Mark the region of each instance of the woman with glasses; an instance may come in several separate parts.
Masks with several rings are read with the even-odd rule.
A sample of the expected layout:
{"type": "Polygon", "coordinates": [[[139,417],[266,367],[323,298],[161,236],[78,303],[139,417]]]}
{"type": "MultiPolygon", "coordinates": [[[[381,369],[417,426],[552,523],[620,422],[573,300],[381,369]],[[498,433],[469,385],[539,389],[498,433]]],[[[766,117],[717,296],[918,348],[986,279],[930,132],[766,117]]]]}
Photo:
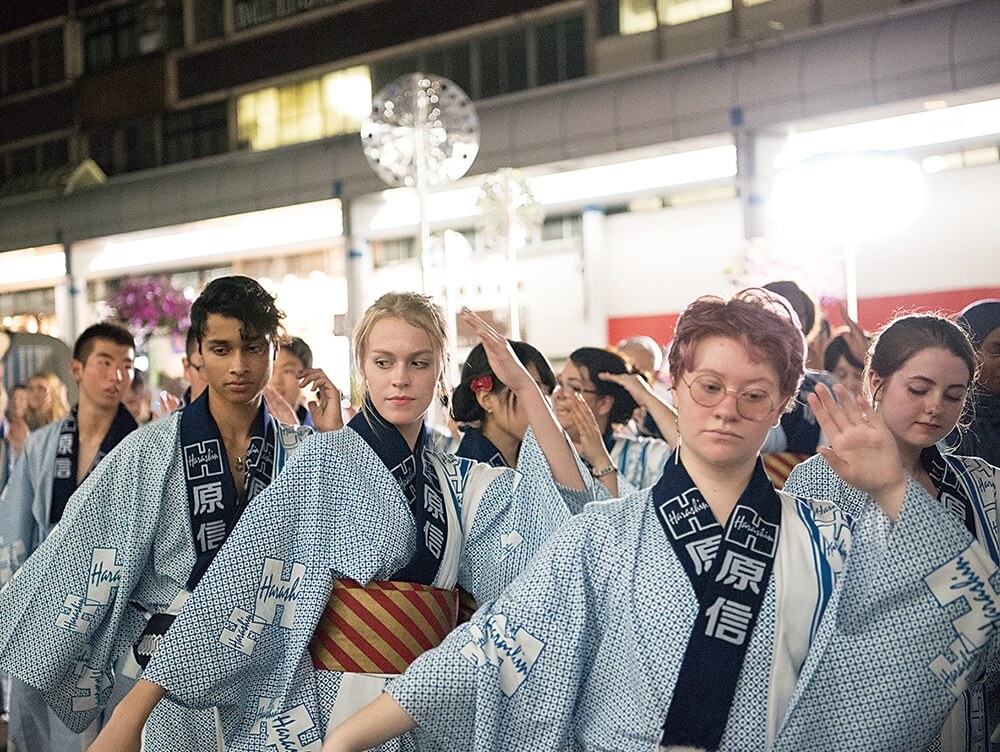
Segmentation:
{"type": "Polygon", "coordinates": [[[665,437],[676,436],[676,422],[670,407],[663,402],[620,355],[600,348],[584,347],[572,352],[559,375],[553,401],[557,418],[572,440],[578,453],[612,498],[651,486],[658,479],[671,450],[670,444],[664,440],[626,435],[621,429],[631,418],[637,407],[645,406],[665,437]]]}
{"type": "MultiPolygon", "coordinates": [[[[939,501],[982,546],[994,563],[1000,563],[1000,533],[997,516],[997,485],[1000,480],[1000,470],[978,458],[942,454],[937,445],[956,427],[976,374],[976,355],[972,343],[961,327],[939,315],[913,314],[897,317],[876,334],[868,354],[864,377],[865,393],[896,443],[902,471],[939,501]]],[[[963,694],[942,730],[941,749],[947,752],[988,749],[990,734],[1000,720],[1000,676],[991,671],[963,694]]],[[[829,499],[853,516],[860,516],[871,503],[867,494],[841,479],[823,456],[816,456],[794,468],[784,488],[789,493],[829,499]]]]}
{"type": "Polygon", "coordinates": [[[879,417],[838,387],[839,405],[823,386],[809,400],[833,445],[820,450],[843,477],[877,499],[857,521],[829,502],[795,498],[775,490],[765,475],[758,449],[797,391],[804,369],[805,341],[786,303],[760,290],[745,290],[730,300],[707,296],[692,303],[679,318],[669,361],[681,441],[655,486],[620,499],[591,504],[558,532],[507,590],[415,663],[382,696],[328,736],[323,752],[366,749],[415,726],[418,749],[649,752],[653,750],[922,750],[934,736],[962,684],[981,670],[996,636],[1000,599],[989,578],[998,572],[965,528],[902,470],[894,440],[879,417]]]}

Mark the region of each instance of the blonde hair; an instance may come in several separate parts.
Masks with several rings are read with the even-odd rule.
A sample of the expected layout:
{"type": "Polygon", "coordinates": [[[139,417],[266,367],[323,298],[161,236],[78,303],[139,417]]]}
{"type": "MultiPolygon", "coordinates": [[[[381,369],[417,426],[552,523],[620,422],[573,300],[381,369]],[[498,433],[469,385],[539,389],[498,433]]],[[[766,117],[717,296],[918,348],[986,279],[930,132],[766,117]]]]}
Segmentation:
{"type": "Polygon", "coordinates": [[[363,365],[368,351],[371,330],[378,321],[395,318],[426,332],[430,340],[438,373],[439,397],[445,402],[450,389],[446,377],[450,360],[447,327],[443,309],[428,296],[413,292],[390,292],[379,297],[366,311],[355,327],[353,332],[354,364],[359,383],[364,383],[363,365]]]}
{"type": "Polygon", "coordinates": [[[70,409],[68,401],[66,384],[56,374],[48,371],[39,371],[29,378],[28,386],[34,381],[43,381],[49,393],[50,398],[42,409],[36,410],[29,404],[26,416],[26,421],[32,430],[36,429],[55,421],[60,420],[67,415],[70,409]]]}

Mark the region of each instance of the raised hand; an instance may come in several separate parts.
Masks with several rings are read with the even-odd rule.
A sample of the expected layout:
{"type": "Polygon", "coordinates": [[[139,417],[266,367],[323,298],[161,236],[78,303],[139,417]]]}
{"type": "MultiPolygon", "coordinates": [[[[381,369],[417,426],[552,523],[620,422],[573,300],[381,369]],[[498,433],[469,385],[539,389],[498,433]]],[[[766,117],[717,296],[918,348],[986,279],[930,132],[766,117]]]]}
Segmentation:
{"type": "MultiPolygon", "coordinates": [[[[595,416],[581,394],[574,394],[568,409],[569,416],[575,426],[577,439],[574,444],[579,455],[596,471],[602,471],[614,465],[597,424],[595,416]]],[[[613,497],[619,496],[617,472],[612,472],[600,476],[599,480],[606,487],[613,497]]]]}
{"type": "Polygon", "coordinates": [[[834,387],[837,398],[821,383],[807,399],[830,443],[830,447],[819,447],[818,452],[824,456],[837,474],[847,483],[872,496],[890,518],[897,519],[905,499],[906,475],[902,467],[896,442],[881,418],[862,396],[853,396],[839,384],[834,387]]]}
{"type": "Polygon", "coordinates": [[[293,406],[289,404],[277,390],[270,386],[266,386],[263,391],[263,397],[267,404],[269,413],[278,421],[287,425],[299,425],[299,421],[293,406]]]}
{"type": "Polygon", "coordinates": [[[645,408],[648,414],[652,417],[665,441],[672,447],[676,447],[679,440],[679,433],[677,423],[677,414],[675,408],[658,395],[647,381],[638,374],[614,374],[606,372],[598,373],[598,379],[615,383],[623,387],[641,407],[645,408]]]}
{"type": "Polygon", "coordinates": [[[167,391],[160,391],[159,396],[159,400],[157,409],[153,411],[153,419],[162,417],[176,410],[181,404],[181,399],[167,391]]]}
{"type": "Polygon", "coordinates": [[[493,373],[515,393],[551,469],[555,480],[562,485],[579,490],[587,488],[578,470],[576,457],[554,415],[550,404],[524,366],[518,359],[505,338],[470,310],[464,308],[459,312],[462,319],[475,331],[483,345],[493,373]]]}
{"type": "Polygon", "coordinates": [[[863,363],[866,357],[868,345],[868,335],[860,326],[857,322],[852,319],[845,304],[841,302],[839,307],[842,318],[847,328],[842,334],[852,354],[858,361],[863,363]]]}
{"type": "Polygon", "coordinates": [[[464,322],[473,329],[482,343],[492,370],[500,380],[516,393],[525,388],[538,388],[526,369],[516,356],[506,339],[477,315],[467,308],[463,308],[459,314],[464,322]]]}
{"type": "Polygon", "coordinates": [[[327,376],[323,370],[318,368],[302,370],[299,375],[299,387],[306,388],[315,393],[316,399],[309,401],[307,405],[316,430],[322,432],[343,429],[344,423],[341,408],[341,392],[327,376]]]}

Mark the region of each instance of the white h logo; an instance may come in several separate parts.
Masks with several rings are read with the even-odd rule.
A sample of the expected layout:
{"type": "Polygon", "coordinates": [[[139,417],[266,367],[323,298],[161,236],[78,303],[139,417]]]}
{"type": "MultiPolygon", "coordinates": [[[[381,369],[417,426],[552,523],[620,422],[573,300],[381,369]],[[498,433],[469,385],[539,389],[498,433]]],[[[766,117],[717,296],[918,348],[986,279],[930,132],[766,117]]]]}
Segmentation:
{"type": "Polygon", "coordinates": [[[255,620],[258,624],[274,624],[277,606],[281,607],[280,627],[292,628],[300,585],[306,569],[304,564],[293,562],[288,579],[281,579],[285,562],[279,559],[265,558],[262,570],[254,614],[255,620]]]}

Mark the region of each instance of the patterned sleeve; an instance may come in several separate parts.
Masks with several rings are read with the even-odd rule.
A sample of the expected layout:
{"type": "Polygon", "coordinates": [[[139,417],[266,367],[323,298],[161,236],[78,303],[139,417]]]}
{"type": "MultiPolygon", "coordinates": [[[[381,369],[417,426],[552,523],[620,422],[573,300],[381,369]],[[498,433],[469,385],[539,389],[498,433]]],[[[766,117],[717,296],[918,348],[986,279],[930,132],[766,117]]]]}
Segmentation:
{"type": "Polygon", "coordinates": [[[551,539],[528,568],[496,601],[480,609],[471,621],[454,630],[439,647],[420,656],[400,679],[390,684],[387,691],[420,726],[417,736],[443,749],[485,752],[499,749],[556,750],[573,749],[574,715],[578,694],[588,674],[588,666],[599,641],[599,624],[594,621],[604,606],[607,573],[596,563],[607,538],[607,515],[586,513],[576,516],[551,539]]]}
{"type": "Polygon", "coordinates": [[[798,497],[828,500],[836,504],[854,518],[859,518],[873,503],[869,496],[849,485],[840,478],[830,466],[826,459],[820,455],[815,455],[796,465],[791,471],[783,487],[785,492],[798,497]]]}
{"type": "Polygon", "coordinates": [[[892,525],[876,506],[869,507],[854,529],[854,541],[842,582],[808,656],[785,725],[776,742],[775,750],[794,750],[812,747],[820,738],[829,748],[907,752],[926,748],[936,736],[955,701],[984,670],[988,654],[996,650],[1000,623],[1000,575],[989,557],[951,513],[911,480],[908,485],[906,502],[898,521],[892,525]]]}
{"type": "Polygon", "coordinates": [[[38,435],[28,437],[28,443],[21,455],[16,459],[7,483],[0,498],[0,586],[6,583],[36,545],[38,534],[32,510],[34,497],[30,474],[30,462],[34,455],[34,444],[30,441],[38,435]]]}
{"type": "Polygon", "coordinates": [[[143,677],[165,688],[172,699],[189,706],[233,708],[242,726],[228,735],[244,737],[258,733],[259,718],[272,712],[267,702],[289,702],[288,692],[300,693],[316,702],[313,674],[307,648],[336,577],[346,577],[363,582],[384,577],[406,564],[413,552],[414,525],[406,505],[391,503],[392,493],[372,480],[375,474],[358,459],[360,439],[350,429],[313,435],[296,451],[271,485],[255,496],[151,659],[143,677]]]}
{"type": "Polygon", "coordinates": [[[0,592],[0,667],[38,689],[62,721],[76,733],[86,728],[107,701],[113,686],[113,663],[136,640],[145,623],[145,617],[128,602],[146,570],[148,555],[154,544],[160,501],[136,492],[140,457],[160,455],[161,446],[154,450],[136,434],[125,439],[97,467],[69,500],[61,522],[0,592]]]}
{"type": "Polygon", "coordinates": [[[496,597],[524,568],[549,537],[570,518],[570,513],[543,454],[529,430],[520,452],[517,472],[509,470],[499,475],[483,492],[467,538],[459,574],[459,584],[473,595],[480,604],[496,597]]]}

